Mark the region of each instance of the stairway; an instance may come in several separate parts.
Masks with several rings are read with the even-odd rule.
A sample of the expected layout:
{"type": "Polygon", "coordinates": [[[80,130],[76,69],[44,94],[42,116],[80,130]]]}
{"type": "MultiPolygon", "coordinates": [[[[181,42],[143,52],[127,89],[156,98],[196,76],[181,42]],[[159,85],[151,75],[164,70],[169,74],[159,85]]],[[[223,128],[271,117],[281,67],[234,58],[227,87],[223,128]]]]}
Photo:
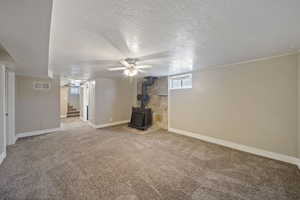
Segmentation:
{"type": "Polygon", "coordinates": [[[80,115],[80,111],[79,111],[71,105],[68,104],[68,108],[67,115],[68,119],[70,117],[79,117],[80,115]]]}

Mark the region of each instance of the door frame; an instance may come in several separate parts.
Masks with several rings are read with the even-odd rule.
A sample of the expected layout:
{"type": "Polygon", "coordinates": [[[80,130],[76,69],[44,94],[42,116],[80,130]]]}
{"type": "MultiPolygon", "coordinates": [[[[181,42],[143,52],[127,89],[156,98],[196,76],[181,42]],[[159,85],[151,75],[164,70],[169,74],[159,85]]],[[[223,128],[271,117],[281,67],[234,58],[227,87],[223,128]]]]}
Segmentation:
{"type": "Polygon", "coordinates": [[[8,102],[6,104],[7,108],[6,113],[8,113],[6,125],[7,141],[7,145],[10,145],[15,144],[16,140],[15,131],[15,72],[14,72],[7,70],[6,77],[7,75],[6,80],[7,80],[6,85],[7,93],[6,91],[7,97],[8,98],[6,98],[8,102]]]}
{"type": "Polygon", "coordinates": [[[88,121],[88,111],[89,99],[88,101],[89,95],[88,93],[89,85],[87,81],[86,83],[84,83],[82,87],[83,87],[82,99],[83,101],[82,106],[82,110],[83,116],[82,114],[83,120],[84,121],[88,121]]]}
{"type": "Polygon", "coordinates": [[[1,82],[0,85],[2,93],[3,93],[2,98],[2,113],[0,113],[3,118],[3,137],[3,150],[2,155],[6,156],[6,149],[7,145],[6,140],[6,107],[6,74],[6,70],[5,65],[0,65],[0,73],[1,79],[0,77],[1,82]]]}

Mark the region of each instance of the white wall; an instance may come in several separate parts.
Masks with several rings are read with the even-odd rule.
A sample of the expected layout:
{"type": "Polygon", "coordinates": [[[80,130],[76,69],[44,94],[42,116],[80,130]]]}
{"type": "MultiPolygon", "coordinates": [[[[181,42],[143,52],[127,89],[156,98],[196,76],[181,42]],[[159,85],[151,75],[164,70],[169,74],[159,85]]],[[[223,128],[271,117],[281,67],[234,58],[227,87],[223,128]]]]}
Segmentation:
{"type": "Polygon", "coordinates": [[[95,108],[96,110],[96,101],[95,103],[96,98],[95,93],[95,89],[96,81],[89,81],[88,88],[88,97],[89,95],[88,101],[89,99],[88,106],[88,119],[91,123],[96,124],[96,116],[95,112],[96,114],[95,108]]]}
{"type": "Polygon", "coordinates": [[[87,82],[83,84],[80,89],[80,99],[81,109],[80,116],[83,121],[86,121],[87,119],[87,107],[89,104],[89,82],[87,82]]]}
{"type": "Polygon", "coordinates": [[[64,87],[60,87],[60,115],[61,117],[65,117],[67,116],[68,106],[68,99],[69,87],[68,87],[62,86],[64,87]]]}
{"type": "Polygon", "coordinates": [[[130,82],[129,80],[113,79],[108,79],[100,78],[95,80],[95,118],[93,123],[97,125],[101,125],[116,122],[125,121],[130,119],[131,114],[131,110],[133,103],[134,87],[136,87],[135,82],[130,82]]]}
{"type": "Polygon", "coordinates": [[[60,85],[58,79],[53,79],[45,78],[47,79],[40,78],[36,78],[24,76],[16,76],[16,134],[21,133],[47,129],[58,128],[60,127],[60,85]],[[46,91],[41,91],[33,89],[33,83],[36,81],[50,81],[51,85],[51,89],[46,91]]]}
{"type": "Polygon", "coordinates": [[[297,61],[297,55],[291,55],[267,60],[231,66],[209,71],[200,71],[193,73],[193,89],[170,90],[170,127],[176,129],[188,131],[244,145],[290,156],[297,157],[297,61]]]}

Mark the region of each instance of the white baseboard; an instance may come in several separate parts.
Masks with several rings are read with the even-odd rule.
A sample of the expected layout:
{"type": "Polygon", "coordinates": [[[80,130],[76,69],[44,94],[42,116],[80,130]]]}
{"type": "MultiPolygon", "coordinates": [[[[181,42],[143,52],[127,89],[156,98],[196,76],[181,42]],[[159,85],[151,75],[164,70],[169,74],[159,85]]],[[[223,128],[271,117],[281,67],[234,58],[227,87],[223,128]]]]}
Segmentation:
{"type": "Polygon", "coordinates": [[[6,157],[6,152],[2,152],[4,153],[0,154],[0,166],[1,164],[4,160],[6,157]]]}
{"type": "Polygon", "coordinates": [[[87,123],[94,128],[98,128],[96,129],[101,128],[103,128],[113,126],[124,124],[128,123],[131,121],[129,120],[125,120],[123,121],[119,121],[105,124],[99,125],[94,124],[90,122],[87,123]]]}
{"type": "Polygon", "coordinates": [[[14,144],[15,144],[18,138],[15,134],[13,145],[14,144]]]}
{"type": "Polygon", "coordinates": [[[40,130],[29,132],[20,133],[16,135],[18,139],[19,138],[22,138],[27,137],[40,135],[49,133],[59,131],[63,129],[59,127],[59,128],[48,129],[40,130]]]}
{"type": "Polygon", "coordinates": [[[7,145],[9,146],[10,145],[14,145],[15,144],[17,140],[17,136],[15,136],[11,139],[13,140],[7,145]]]}
{"type": "Polygon", "coordinates": [[[96,128],[96,125],[93,123],[89,121],[87,121],[88,125],[89,125],[93,128],[96,128]]]}
{"type": "Polygon", "coordinates": [[[66,115],[61,115],[60,118],[66,118],[68,116],[66,115]]]}
{"type": "Polygon", "coordinates": [[[300,159],[293,157],[289,156],[260,149],[239,144],[220,139],[215,138],[187,131],[171,128],[169,128],[168,132],[171,132],[195,138],[208,142],[228,147],[234,149],[265,157],[289,163],[296,165],[300,168],[300,159]]]}

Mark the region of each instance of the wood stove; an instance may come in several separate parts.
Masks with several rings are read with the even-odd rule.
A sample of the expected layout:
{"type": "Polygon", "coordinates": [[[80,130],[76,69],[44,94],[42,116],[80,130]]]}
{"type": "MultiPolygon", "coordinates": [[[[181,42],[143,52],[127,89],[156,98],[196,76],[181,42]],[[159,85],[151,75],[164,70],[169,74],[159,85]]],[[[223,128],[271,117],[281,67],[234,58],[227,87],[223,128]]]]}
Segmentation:
{"type": "Polygon", "coordinates": [[[141,130],[147,130],[152,124],[152,112],[151,108],[146,108],[142,109],[142,108],[133,107],[132,110],[131,120],[129,126],[130,127],[135,128],[141,130]]]}
{"type": "Polygon", "coordinates": [[[146,77],[143,79],[142,88],[142,94],[138,94],[137,98],[141,103],[141,107],[133,107],[132,110],[131,120],[128,126],[134,128],[141,130],[147,130],[152,124],[152,112],[151,108],[146,108],[147,105],[150,99],[149,95],[147,93],[147,88],[155,83],[153,82],[158,78],[154,77],[146,77]]]}

